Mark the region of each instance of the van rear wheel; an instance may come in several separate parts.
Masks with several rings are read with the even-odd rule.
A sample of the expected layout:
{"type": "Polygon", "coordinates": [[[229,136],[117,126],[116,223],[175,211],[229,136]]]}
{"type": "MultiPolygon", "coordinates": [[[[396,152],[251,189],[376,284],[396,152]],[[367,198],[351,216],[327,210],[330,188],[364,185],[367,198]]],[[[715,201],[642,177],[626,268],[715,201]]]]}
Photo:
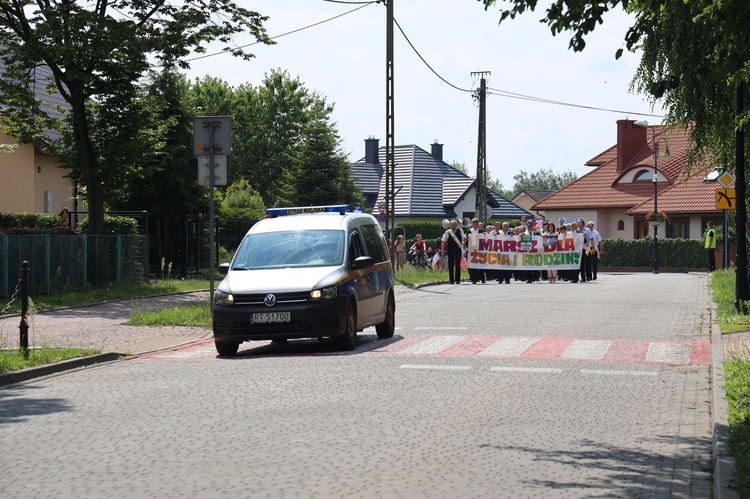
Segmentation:
{"type": "Polygon", "coordinates": [[[384,322],[376,325],[376,331],[378,338],[384,339],[386,338],[390,338],[394,335],[395,329],[395,301],[392,293],[389,295],[384,322]]]}

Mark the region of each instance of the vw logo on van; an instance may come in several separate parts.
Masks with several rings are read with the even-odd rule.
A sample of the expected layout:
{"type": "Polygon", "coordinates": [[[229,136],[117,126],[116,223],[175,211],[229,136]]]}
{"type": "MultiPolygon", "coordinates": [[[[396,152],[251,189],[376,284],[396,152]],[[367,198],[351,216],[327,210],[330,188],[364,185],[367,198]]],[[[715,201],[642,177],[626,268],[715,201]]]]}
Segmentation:
{"type": "Polygon", "coordinates": [[[275,305],[277,301],[276,296],[273,294],[268,294],[264,299],[264,303],[265,305],[270,307],[275,305]]]}

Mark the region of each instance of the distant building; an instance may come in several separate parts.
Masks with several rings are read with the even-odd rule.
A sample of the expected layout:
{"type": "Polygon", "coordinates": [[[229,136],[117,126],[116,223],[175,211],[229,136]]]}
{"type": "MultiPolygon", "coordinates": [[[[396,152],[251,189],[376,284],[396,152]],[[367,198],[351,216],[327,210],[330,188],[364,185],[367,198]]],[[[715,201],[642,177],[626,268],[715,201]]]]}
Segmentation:
{"type": "MultiPolygon", "coordinates": [[[[74,210],[75,184],[72,179],[66,177],[71,171],[59,168],[58,158],[44,153],[41,148],[47,140],[57,138],[57,131],[47,130],[43,139],[36,143],[22,144],[12,137],[0,132],[0,143],[14,145],[12,152],[0,153],[0,212],[19,212],[58,213],[65,207],[74,210]]],[[[60,115],[57,106],[67,107],[67,102],[57,93],[49,95],[45,88],[51,80],[51,70],[45,66],[37,66],[31,74],[29,84],[33,86],[36,97],[43,102],[43,109],[51,115],[60,115]]],[[[0,73],[4,73],[4,65],[0,59],[0,73]]]]}
{"type": "MultiPolygon", "coordinates": [[[[397,222],[436,221],[454,218],[473,218],[476,214],[476,179],[468,176],[443,161],[443,144],[432,143],[430,153],[415,145],[395,146],[395,218],[397,222]]],[[[385,201],[385,147],[379,147],[379,139],[369,138],[365,140],[365,156],[351,165],[354,176],[365,197],[365,210],[378,214],[377,204],[385,201]]],[[[529,212],[487,188],[487,212],[491,220],[517,220],[529,212]]]]}
{"type": "Polygon", "coordinates": [[[715,206],[715,193],[718,183],[711,179],[714,167],[710,165],[696,166],[688,174],[687,163],[689,140],[688,131],[672,129],[662,125],[650,126],[646,128],[636,126],[632,120],[617,120],[617,143],[585,163],[595,169],[535,204],[530,209],[537,211],[545,211],[549,220],[556,223],[561,218],[583,217],[586,221],[592,220],[604,238],[638,239],[653,233],[645,217],[654,207],[654,137],[659,146],[657,185],[657,208],[665,212],[671,220],[659,229],[659,237],[702,239],[706,221],[720,222],[723,213],[715,206]],[[668,147],[670,155],[668,159],[661,155],[668,147]]]}
{"type": "MultiPolygon", "coordinates": [[[[532,211],[532,206],[543,199],[557,191],[551,190],[523,190],[514,197],[511,202],[528,211],[532,211]]],[[[536,217],[546,217],[546,212],[542,211],[534,211],[536,217]]]]}

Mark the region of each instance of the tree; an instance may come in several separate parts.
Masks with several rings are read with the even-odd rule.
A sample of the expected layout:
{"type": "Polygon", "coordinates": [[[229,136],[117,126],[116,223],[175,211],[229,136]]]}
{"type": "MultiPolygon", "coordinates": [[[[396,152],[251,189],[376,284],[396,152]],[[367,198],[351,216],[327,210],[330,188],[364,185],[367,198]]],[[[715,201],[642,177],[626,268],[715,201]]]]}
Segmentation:
{"type": "Polygon", "coordinates": [[[228,186],[224,198],[221,203],[221,211],[224,216],[228,218],[245,218],[253,220],[259,220],[263,218],[265,214],[265,207],[261,196],[244,178],[237,182],[228,186]]]}
{"type": "MultiPolygon", "coordinates": [[[[106,199],[118,172],[126,177],[134,163],[118,164],[135,150],[146,153],[143,139],[160,140],[145,133],[141,118],[147,110],[132,105],[138,97],[138,82],[155,60],[167,67],[188,67],[182,59],[193,51],[204,52],[204,44],[216,40],[227,44],[235,34],[248,32],[261,42],[270,43],[262,24],[266,19],[257,13],[240,7],[228,0],[195,0],[189,3],[177,2],[118,0],[85,4],[67,1],[34,2],[23,0],[17,3],[0,2],[0,56],[7,67],[0,86],[2,102],[14,109],[6,117],[15,136],[27,141],[39,138],[45,125],[58,130],[63,136],[51,145],[51,152],[59,156],[85,188],[90,214],[89,234],[103,234],[103,216],[106,199]],[[46,113],[34,99],[32,86],[27,85],[30,73],[39,65],[46,65],[53,72],[49,88],[57,90],[69,107],[64,114],[46,113]]],[[[226,48],[234,54],[246,58],[253,57],[238,48],[226,48]]]]}
{"type": "Polygon", "coordinates": [[[577,175],[571,171],[566,171],[562,173],[555,173],[551,168],[541,168],[538,172],[530,174],[522,170],[513,177],[516,182],[512,191],[510,198],[514,197],[524,190],[557,190],[577,179],[577,175]]]}
{"type": "Polygon", "coordinates": [[[345,203],[354,206],[363,204],[363,199],[353,179],[346,155],[340,150],[340,140],[334,129],[327,122],[327,116],[323,109],[319,107],[320,116],[309,123],[304,132],[305,137],[301,145],[298,163],[298,167],[293,171],[296,198],[293,204],[301,206],[335,204],[345,203]]]}
{"type": "Polygon", "coordinates": [[[229,175],[230,181],[242,177],[248,178],[261,194],[267,206],[291,203],[295,195],[290,172],[296,163],[306,128],[311,121],[321,115],[329,117],[333,108],[318,94],[307,89],[298,78],[292,78],[287,71],[274,70],[264,78],[263,84],[257,87],[242,86],[236,90],[237,97],[233,115],[233,129],[238,140],[234,146],[229,175]]]}
{"type": "MultiPolygon", "coordinates": [[[[738,116],[734,116],[733,102],[734,88],[748,85],[750,78],[750,3],[743,0],[725,0],[721,2],[705,0],[555,0],[550,3],[543,20],[555,35],[563,31],[571,31],[570,47],[577,52],[585,49],[585,37],[603,22],[605,13],[620,6],[634,15],[634,22],[625,35],[626,50],[644,49],[644,55],[632,87],[651,96],[653,100],[663,99],[667,110],[667,122],[689,128],[694,147],[690,161],[703,159],[709,154],[722,159],[731,167],[731,136],[735,128],[750,122],[750,106],[746,106],[738,116]]],[[[508,3],[512,7],[501,10],[500,22],[536,8],[537,0],[481,0],[487,9],[497,3],[508,3]]],[[[620,47],[614,54],[618,58],[624,50],[620,47]]]]}
{"type": "Polygon", "coordinates": [[[448,164],[452,167],[458,171],[468,176],[468,170],[464,162],[452,161],[448,164]]]}
{"type": "Polygon", "coordinates": [[[156,243],[150,246],[156,261],[174,261],[176,255],[182,248],[176,243],[182,238],[176,237],[183,226],[186,214],[206,211],[208,204],[207,193],[198,185],[195,159],[192,153],[192,118],[194,111],[188,107],[188,83],[183,75],[171,70],[165,70],[160,73],[152,73],[143,92],[144,105],[156,114],[154,121],[165,128],[161,145],[152,151],[140,168],[132,170],[129,181],[124,184],[125,191],[120,205],[127,210],[146,210],[149,216],[150,233],[155,234],[156,243]]]}

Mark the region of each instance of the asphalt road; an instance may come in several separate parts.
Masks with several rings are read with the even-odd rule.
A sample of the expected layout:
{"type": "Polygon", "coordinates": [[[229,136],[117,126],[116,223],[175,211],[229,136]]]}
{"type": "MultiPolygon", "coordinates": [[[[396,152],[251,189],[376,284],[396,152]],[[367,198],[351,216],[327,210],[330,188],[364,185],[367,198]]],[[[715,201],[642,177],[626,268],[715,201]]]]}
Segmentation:
{"type": "Polygon", "coordinates": [[[711,306],[706,274],[602,274],[595,283],[440,285],[415,290],[401,289],[397,297],[397,332],[392,340],[378,340],[373,329],[361,333],[356,351],[342,353],[319,341],[243,344],[236,358],[218,358],[210,340],[0,388],[0,490],[5,498],[56,497],[563,497],[710,497],[711,428],[709,379],[711,306]]]}

